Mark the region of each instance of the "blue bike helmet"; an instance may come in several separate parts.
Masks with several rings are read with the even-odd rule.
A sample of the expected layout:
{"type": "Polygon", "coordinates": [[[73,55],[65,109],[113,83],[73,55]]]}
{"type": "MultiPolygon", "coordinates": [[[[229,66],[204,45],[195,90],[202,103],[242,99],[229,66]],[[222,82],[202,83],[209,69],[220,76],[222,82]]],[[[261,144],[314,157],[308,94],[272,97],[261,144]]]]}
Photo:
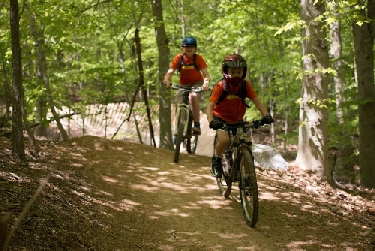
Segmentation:
{"type": "Polygon", "coordinates": [[[197,40],[192,36],[187,36],[183,38],[181,44],[182,47],[190,46],[194,46],[197,47],[197,40]]]}

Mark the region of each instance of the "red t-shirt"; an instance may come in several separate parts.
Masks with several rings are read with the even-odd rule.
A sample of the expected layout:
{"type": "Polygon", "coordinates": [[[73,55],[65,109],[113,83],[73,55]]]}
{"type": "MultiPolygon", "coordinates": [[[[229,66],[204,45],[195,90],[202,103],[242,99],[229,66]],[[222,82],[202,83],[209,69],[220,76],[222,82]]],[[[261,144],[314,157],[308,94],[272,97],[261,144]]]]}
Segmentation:
{"type": "MultiPolygon", "coordinates": [[[[246,107],[243,103],[241,98],[234,94],[229,93],[227,97],[218,104],[215,104],[213,114],[218,117],[229,123],[237,122],[243,120],[246,111],[246,107]]],[[[212,91],[212,94],[210,98],[210,102],[216,103],[219,99],[223,92],[222,81],[217,83],[212,91]]],[[[252,100],[258,96],[248,80],[246,80],[246,97],[252,100]]],[[[240,86],[236,88],[230,86],[229,91],[234,93],[238,93],[240,86]]]]}
{"type": "MultiPolygon", "coordinates": [[[[196,69],[195,68],[193,64],[193,58],[189,58],[188,60],[184,54],[183,60],[185,65],[186,64],[190,64],[192,65],[188,66],[183,65],[180,72],[180,81],[179,81],[181,85],[188,85],[203,81],[204,80],[202,75],[200,71],[196,69]]],[[[207,68],[207,65],[202,56],[198,54],[196,54],[196,65],[197,65],[199,69],[203,69],[207,68]]],[[[174,58],[170,65],[170,68],[177,69],[179,68],[179,59],[181,55],[182,54],[177,54],[174,58]]]]}

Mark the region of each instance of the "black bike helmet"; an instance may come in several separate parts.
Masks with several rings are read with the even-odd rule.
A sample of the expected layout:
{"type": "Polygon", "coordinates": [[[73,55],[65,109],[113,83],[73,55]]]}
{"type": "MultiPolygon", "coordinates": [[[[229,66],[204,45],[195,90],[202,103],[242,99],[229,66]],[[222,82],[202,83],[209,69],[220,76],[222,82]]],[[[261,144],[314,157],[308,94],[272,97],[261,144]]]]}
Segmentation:
{"type": "Polygon", "coordinates": [[[187,36],[183,38],[181,44],[182,47],[190,46],[194,46],[197,47],[197,40],[192,36],[187,36]]]}
{"type": "Polygon", "coordinates": [[[229,67],[236,68],[243,68],[243,74],[242,79],[245,79],[246,75],[247,67],[246,61],[241,55],[237,54],[228,54],[224,59],[222,63],[222,74],[225,79],[227,79],[229,78],[228,73],[228,69],[229,67]]]}

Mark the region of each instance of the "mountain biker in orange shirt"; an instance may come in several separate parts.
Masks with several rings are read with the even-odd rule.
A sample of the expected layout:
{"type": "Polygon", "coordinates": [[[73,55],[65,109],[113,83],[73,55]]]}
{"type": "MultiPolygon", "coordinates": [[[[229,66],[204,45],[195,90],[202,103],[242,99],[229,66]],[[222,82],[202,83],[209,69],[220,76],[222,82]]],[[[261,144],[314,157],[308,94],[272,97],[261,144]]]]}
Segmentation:
{"type": "Polygon", "coordinates": [[[273,118],[268,112],[266,107],[257,96],[249,81],[245,80],[247,67],[246,60],[241,55],[235,54],[231,54],[226,56],[222,63],[222,69],[223,79],[217,83],[213,89],[207,108],[207,118],[211,129],[217,130],[217,134],[218,138],[216,147],[216,151],[212,160],[211,174],[217,178],[222,178],[222,153],[226,150],[230,143],[230,139],[227,131],[219,130],[223,125],[223,123],[233,123],[242,121],[246,111],[246,105],[243,99],[238,95],[241,89],[241,85],[246,84],[246,97],[250,99],[256,106],[263,116],[261,120],[263,124],[269,124],[273,122],[273,118]],[[218,102],[224,91],[223,85],[226,84],[228,88],[228,94],[222,101],[218,102]]]}
{"type": "MultiPolygon", "coordinates": [[[[169,69],[165,75],[163,83],[168,87],[170,87],[170,82],[173,74],[176,70],[180,68],[180,58],[183,54],[183,64],[180,70],[180,77],[179,81],[180,85],[189,86],[202,87],[204,91],[209,89],[210,76],[207,70],[207,65],[205,61],[201,55],[196,54],[197,50],[197,42],[195,38],[191,36],[187,36],[182,39],[181,48],[182,46],[182,54],[178,54],[174,58],[170,65],[169,69]]],[[[196,92],[191,92],[189,97],[190,105],[194,119],[194,126],[192,129],[193,132],[199,134],[201,133],[200,124],[200,94],[194,93],[196,92]]],[[[176,103],[182,103],[182,97],[183,91],[178,91],[176,94],[176,103]]]]}

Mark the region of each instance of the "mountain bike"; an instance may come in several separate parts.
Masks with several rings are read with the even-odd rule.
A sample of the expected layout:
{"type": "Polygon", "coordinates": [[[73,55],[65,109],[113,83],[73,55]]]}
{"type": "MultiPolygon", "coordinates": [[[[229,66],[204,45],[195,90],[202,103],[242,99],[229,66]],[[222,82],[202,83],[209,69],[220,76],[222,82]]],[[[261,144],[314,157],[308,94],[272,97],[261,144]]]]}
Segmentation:
{"type": "MultiPolygon", "coordinates": [[[[255,120],[251,122],[244,121],[228,124],[224,124],[221,130],[228,131],[231,143],[224,153],[222,159],[223,175],[225,183],[224,185],[221,178],[216,178],[216,181],[219,188],[219,192],[227,199],[231,193],[232,183],[238,182],[243,213],[247,225],[254,228],[258,220],[258,188],[254,162],[254,159],[251,148],[252,144],[250,135],[252,128],[257,129],[263,125],[260,120],[255,120]]],[[[216,133],[214,141],[214,154],[216,149],[217,133],[216,133]]]]}
{"type": "Polygon", "coordinates": [[[183,102],[177,105],[176,121],[174,131],[176,134],[176,138],[174,156],[174,162],[177,163],[179,159],[181,144],[186,148],[186,151],[190,154],[195,154],[198,142],[198,138],[199,134],[192,132],[193,123],[194,121],[191,109],[189,103],[189,96],[190,92],[199,93],[203,91],[201,87],[185,86],[173,84],[172,83],[171,88],[177,90],[183,90],[183,102]]]}

